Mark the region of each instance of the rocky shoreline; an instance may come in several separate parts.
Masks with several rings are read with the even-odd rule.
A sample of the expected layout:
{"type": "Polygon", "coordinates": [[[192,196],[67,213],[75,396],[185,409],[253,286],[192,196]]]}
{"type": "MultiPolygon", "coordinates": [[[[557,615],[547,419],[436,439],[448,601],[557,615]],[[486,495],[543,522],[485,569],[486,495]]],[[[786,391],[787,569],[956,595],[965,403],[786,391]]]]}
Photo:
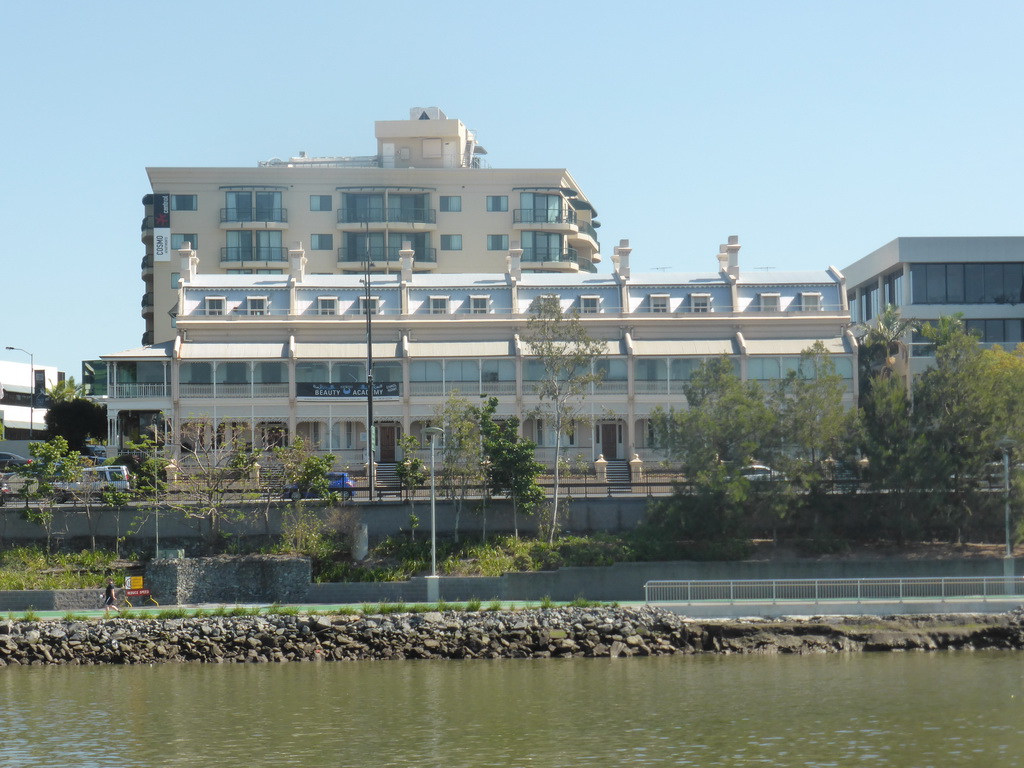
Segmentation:
{"type": "Polygon", "coordinates": [[[1024,607],[1005,614],[877,617],[815,617],[810,619],[698,621],[646,606],[637,608],[607,607],[537,609],[502,611],[320,616],[316,615],[210,616],[175,619],[128,619],[28,621],[0,621],[0,666],[181,663],[263,663],[413,659],[476,659],[594,657],[601,658],[702,653],[735,654],[815,653],[930,650],[1024,649],[1024,607]]]}

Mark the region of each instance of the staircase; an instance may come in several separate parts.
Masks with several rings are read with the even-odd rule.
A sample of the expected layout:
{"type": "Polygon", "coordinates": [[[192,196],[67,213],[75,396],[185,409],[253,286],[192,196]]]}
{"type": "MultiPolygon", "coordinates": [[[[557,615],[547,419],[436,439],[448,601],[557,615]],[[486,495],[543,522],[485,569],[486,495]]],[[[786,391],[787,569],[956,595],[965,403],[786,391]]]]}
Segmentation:
{"type": "Polygon", "coordinates": [[[628,461],[622,460],[608,460],[606,468],[606,480],[608,487],[609,493],[617,492],[632,492],[631,480],[630,467],[628,461]]]}
{"type": "Polygon", "coordinates": [[[378,498],[384,495],[401,495],[401,483],[398,476],[396,463],[379,463],[376,465],[375,478],[375,487],[378,498]]]}

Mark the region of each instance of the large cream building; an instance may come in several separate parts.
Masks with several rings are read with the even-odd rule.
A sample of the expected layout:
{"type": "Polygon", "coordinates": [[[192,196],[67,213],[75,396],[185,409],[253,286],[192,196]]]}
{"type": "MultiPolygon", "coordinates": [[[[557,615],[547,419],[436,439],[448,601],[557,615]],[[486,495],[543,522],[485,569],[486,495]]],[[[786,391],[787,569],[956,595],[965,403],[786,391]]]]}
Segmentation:
{"type": "Polygon", "coordinates": [[[367,457],[367,333],[372,334],[374,457],[383,467],[401,458],[397,444],[402,434],[418,436],[453,391],[477,402],[482,394],[499,398],[498,415],[519,415],[525,435],[537,441],[539,460],[551,462],[554,437],[537,410],[536,382],[542,373],[523,338],[535,298],[556,295],[564,308],[577,310],[590,335],[604,342],[606,354],[595,364],[604,376],[581,404],[586,423],[569,437],[571,455],[623,463],[636,456],[647,462],[662,458],[649,444],[649,415],[656,406],[685,406],[684,387],[696,366],[709,357],[728,355],[742,377],[768,382],[786,375],[812,343],[823,340],[848,384],[848,401],[855,402],[855,353],[843,276],[832,267],[796,272],[742,272],[736,237],[679,273],[635,274],[627,241],[614,248],[610,272],[597,273],[601,258],[593,206],[566,170],[500,170],[480,167],[481,149],[463,125],[433,109],[414,110],[410,120],[377,123],[378,154],[372,158],[296,158],[247,169],[149,169],[153,187],[144,224],[147,335],[142,348],[105,356],[111,443],[118,445],[155,425],[174,436],[189,422],[206,424],[211,440],[232,438],[259,449],[302,436],[312,447],[335,454],[338,467],[359,468],[367,457]]]}

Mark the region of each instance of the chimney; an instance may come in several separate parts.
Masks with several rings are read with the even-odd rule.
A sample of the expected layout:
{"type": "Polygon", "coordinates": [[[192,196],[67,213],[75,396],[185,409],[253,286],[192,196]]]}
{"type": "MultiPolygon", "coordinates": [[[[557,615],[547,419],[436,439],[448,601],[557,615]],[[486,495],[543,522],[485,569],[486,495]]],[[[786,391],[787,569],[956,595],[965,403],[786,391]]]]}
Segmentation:
{"type": "Polygon", "coordinates": [[[401,271],[401,281],[407,283],[411,281],[412,277],[415,251],[411,247],[411,241],[403,241],[402,248],[399,252],[399,256],[401,271]]]}
{"type": "Polygon", "coordinates": [[[186,283],[190,283],[194,281],[198,270],[199,259],[190,242],[185,242],[178,252],[180,260],[180,270],[181,280],[186,283]]]}
{"type": "Polygon", "coordinates": [[[621,277],[628,279],[630,276],[630,256],[632,248],[629,245],[629,239],[621,239],[619,245],[614,247],[612,259],[615,270],[621,277]]]}
{"type": "Polygon", "coordinates": [[[522,274],[521,261],[523,250],[520,246],[519,241],[513,241],[506,260],[508,272],[513,281],[517,281],[521,279],[522,274]]]}
{"type": "Polygon", "coordinates": [[[289,250],[289,260],[290,268],[289,273],[293,282],[301,283],[304,279],[304,272],[307,261],[304,250],[302,249],[301,242],[296,242],[294,248],[289,250]]]}
{"type": "Polygon", "coordinates": [[[726,270],[729,276],[738,279],[740,273],[738,259],[738,254],[740,247],[737,235],[732,235],[728,237],[728,243],[720,246],[720,250],[718,258],[721,266],[724,254],[726,266],[726,270]]]}

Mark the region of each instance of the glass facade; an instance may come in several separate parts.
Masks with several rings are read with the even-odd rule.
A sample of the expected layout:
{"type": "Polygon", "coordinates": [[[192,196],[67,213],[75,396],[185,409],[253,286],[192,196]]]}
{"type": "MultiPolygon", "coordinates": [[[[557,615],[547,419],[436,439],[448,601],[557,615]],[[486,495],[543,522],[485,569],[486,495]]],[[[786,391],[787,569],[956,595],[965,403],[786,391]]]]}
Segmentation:
{"type": "Polygon", "coordinates": [[[911,265],[912,300],[914,304],[1014,304],[1024,302],[1024,263],[964,263],[930,264],[923,263],[911,265]]]}

